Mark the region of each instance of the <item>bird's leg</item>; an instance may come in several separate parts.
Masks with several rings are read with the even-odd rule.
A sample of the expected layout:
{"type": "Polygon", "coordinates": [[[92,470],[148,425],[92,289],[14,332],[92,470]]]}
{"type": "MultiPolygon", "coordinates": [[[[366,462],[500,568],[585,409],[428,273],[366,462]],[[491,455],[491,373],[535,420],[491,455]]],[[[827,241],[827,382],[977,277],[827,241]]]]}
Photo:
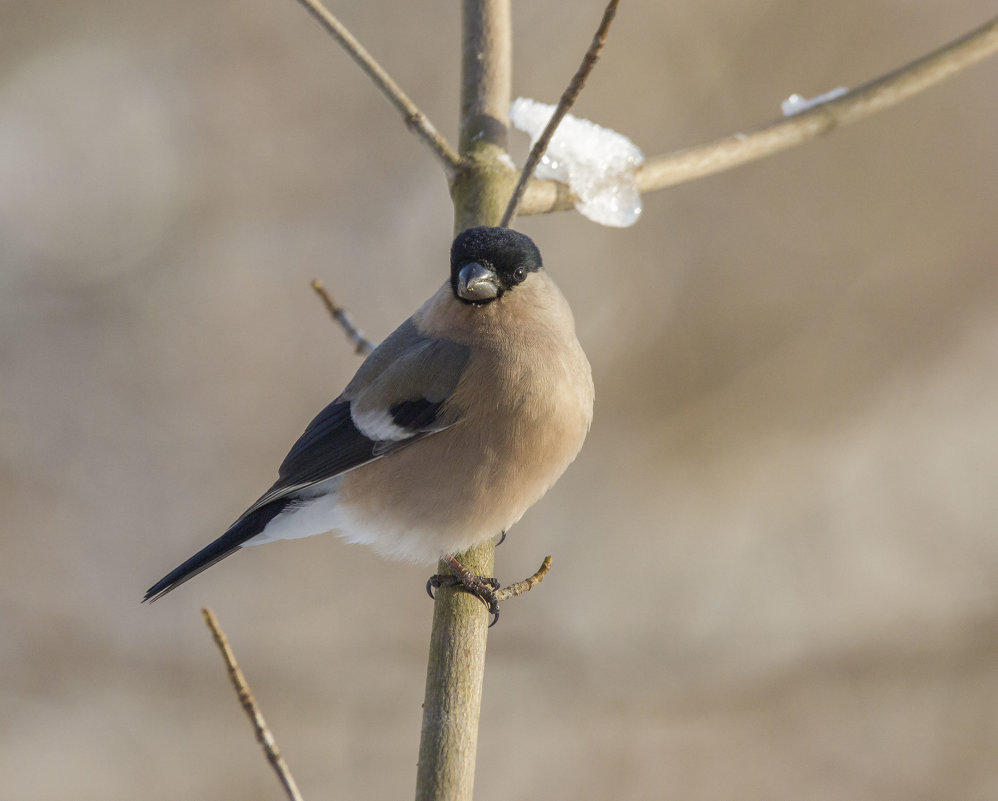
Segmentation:
{"type": "Polygon", "coordinates": [[[457,586],[474,595],[484,602],[493,618],[488,627],[495,625],[499,616],[499,609],[497,591],[500,587],[500,583],[496,578],[476,576],[461,564],[453,555],[445,553],[442,558],[453,571],[453,575],[443,574],[438,574],[431,576],[426,585],[427,593],[434,599],[433,589],[443,586],[457,586]]]}

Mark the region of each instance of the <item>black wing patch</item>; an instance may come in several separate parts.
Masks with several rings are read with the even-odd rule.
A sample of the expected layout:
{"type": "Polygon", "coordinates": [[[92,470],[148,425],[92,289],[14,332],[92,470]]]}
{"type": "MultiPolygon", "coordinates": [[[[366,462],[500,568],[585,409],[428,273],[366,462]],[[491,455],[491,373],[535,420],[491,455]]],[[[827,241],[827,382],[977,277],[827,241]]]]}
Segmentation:
{"type": "Polygon", "coordinates": [[[418,400],[401,402],[392,406],[389,411],[394,424],[415,434],[432,428],[443,401],[435,402],[422,398],[418,400]]]}

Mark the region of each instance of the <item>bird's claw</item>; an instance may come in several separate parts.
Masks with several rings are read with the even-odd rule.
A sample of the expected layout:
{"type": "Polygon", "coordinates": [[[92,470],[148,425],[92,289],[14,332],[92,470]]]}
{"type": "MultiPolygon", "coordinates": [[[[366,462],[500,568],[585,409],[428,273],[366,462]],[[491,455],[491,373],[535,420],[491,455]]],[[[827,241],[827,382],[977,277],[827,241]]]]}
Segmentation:
{"type": "Polygon", "coordinates": [[[434,590],[442,586],[458,587],[480,599],[486,606],[492,617],[489,627],[494,626],[499,617],[499,601],[497,593],[501,585],[497,578],[477,576],[470,574],[466,577],[447,574],[436,574],[427,579],[426,590],[430,598],[435,600],[434,590]]]}

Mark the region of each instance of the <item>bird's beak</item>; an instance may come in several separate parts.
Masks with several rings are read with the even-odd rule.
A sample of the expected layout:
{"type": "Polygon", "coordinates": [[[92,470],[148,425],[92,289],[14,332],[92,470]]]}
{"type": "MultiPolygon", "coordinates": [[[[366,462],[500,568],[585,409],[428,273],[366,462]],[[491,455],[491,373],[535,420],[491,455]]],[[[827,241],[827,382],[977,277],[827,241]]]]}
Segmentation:
{"type": "Polygon", "coordinates": [[[498,295],[499,287],[496,273],[475,261],[464,266],[458,273],[457,290],[459,297],[469,301],[481,301],[493,299],[498,295]]]}

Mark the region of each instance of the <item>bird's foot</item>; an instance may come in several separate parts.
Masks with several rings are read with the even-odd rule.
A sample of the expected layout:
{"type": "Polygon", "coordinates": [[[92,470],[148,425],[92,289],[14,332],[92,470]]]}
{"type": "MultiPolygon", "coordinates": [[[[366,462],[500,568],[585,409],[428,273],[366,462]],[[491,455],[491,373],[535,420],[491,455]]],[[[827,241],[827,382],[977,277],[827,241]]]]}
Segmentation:
{"type": "Polygon", "coordinates": [[[504,543],[506,539],[507,535],[506,529],[500,532],[499,539],[495,542],[495,547],[498,547],[504,543]]]}
{"type": "Polygon", "coordinates": [[[453,575],[449,574],[438,574],[431,576],[426,585],[427,593],[431,598],[435,598],[433,590],[443,586],[458,587],[478,597],[486,606],[489,612],[493,617],[488,627],[494,626],[499,617],[499,601],[497,591],[501,586],[499,581],[492,577],[484,577],[475,575],[462,565],[451,555],[445,554],[444,559],[453,571],[453,575]]]}
{"type": "Polygon", "coordinates": [[[493,617],[488,627],[495,625],[499,616],[499,605],[497,591],[500,585],[495,578],[477,576],[470,574],[472,581],[465,581],[462,577],[448,574],[437,574],[430,577],[426,586],[428,595],[435,599],[434,590],[442,586],[457,587],[476,596],[487,606],[489,612],[493,617]]]}

